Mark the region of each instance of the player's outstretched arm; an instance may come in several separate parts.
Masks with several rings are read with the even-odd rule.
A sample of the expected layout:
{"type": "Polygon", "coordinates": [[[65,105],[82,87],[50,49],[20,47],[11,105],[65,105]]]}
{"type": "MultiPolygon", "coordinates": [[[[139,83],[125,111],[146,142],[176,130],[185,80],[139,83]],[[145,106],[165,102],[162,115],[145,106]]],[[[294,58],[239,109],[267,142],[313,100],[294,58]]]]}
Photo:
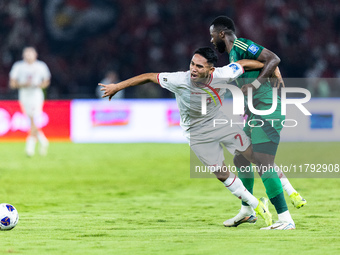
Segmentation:
{"type": "Polygon", "coordinates": [[[264,64],[263,63],[256,60],[244,59],[240,60],[239,60],[235,63],[239,63],[244,69],[245,70],[253,70],[260,69],[264,67],[264,64]]]}
{"type": "Polygon", "coordinates": [[[101,91],[104,91],[103,98],[105,97],[109,97],[109,100],[119,91],[129,87],[140,85],[151,82],[156,83],[158,83],[157,77],[159,73],[145,73],[120,82],[116,84],[109,84],[107,85],[100,83],[97,85],[102,86],[101,91]]]}

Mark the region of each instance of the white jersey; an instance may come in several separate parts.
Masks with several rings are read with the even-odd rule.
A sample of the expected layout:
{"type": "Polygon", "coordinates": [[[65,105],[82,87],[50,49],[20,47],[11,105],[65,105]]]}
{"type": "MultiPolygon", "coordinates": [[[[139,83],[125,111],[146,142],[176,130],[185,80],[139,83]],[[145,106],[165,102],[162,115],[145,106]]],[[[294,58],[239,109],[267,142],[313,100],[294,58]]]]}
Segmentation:
{"type": "Polygon", "coordinates": [[[31,83],[31,87],[21,89],[35,89],[45,80],[49,80],[51,76],[49,69],[46,64],[42,61],[38,60],[31,64],[28,63],[22,60],[20,61],[15,62],[10,72],[10,78],[13,79],[17,80],[17,82],[22,84],[25,83],[31,83]]]}
{"type": "Polygon", "coordinates": [[[213,126],[212,124],[214,119],[229,119],[220,109],[226,89],[219,89],[220,85],[229,83],[244,73],[243,67],[235,62],[221,68],[216,68],[210,78],[208,84],[198,86],[191,81],[190,72],[160,73],[158,76],[158,83],[163,87],[175,93],[176,99],[180,112],[181,121],[180,125],[184,130],[184,134],[188,141],[192,150],[193,150],[200,161],[207,166],[222,166],[224,159],[224,153],[221,145],[222,143],[231,154],[235,154],[246,150],[250,144],[250,139],[239,126],[223,125],[213,126]],[[207,98],[206,114],[202,115],[202,94],[210,95],[207,98]]]}
{"type": "Polygon", "coordinates": [[[25,112],[30,116],[32,116],[39,113],[42,109],[44,98],[42,89],[39,86],[42,82],[50,79],[51,75],[49,69],[45,63],[38,60],[31,64],[30,64],[22,60],[14,63],[14,64],[10,72],[10,78],[16,80],[19,84],[23,84],[27,83],[31,84],[29,87],[19,88],[19,100],[25,112]]]}
{"type": "Polygon", "coordinates": [[[195,85],[191,80],[190,71],[185,72],[161,73],[158,76],[158,82],[162,87],[167,89],[175,94],[176,100],[179,108],[181,121],[180,124],[182,128],[186,131],[198,124],[214,118],[219,111],[221,105],[220,100],[223,101],[224,96],[226,89],[215,88],[219,85],[228,83],[234,80],[244,73],[243,67],[237,63],[233,63],[223,67],[215,68],[208,83],[201,86],[195,85]],[[206,93],[207,97],[207,107],[206,115],[202,115],[202,102],[201,95],[206,93]],[[210,92],[210,95],[206,92],[210,92]],[[214,93],[218,93],[218,96],[214,93]],[[213,98],[210,98],[212,94],[213,98]]]}

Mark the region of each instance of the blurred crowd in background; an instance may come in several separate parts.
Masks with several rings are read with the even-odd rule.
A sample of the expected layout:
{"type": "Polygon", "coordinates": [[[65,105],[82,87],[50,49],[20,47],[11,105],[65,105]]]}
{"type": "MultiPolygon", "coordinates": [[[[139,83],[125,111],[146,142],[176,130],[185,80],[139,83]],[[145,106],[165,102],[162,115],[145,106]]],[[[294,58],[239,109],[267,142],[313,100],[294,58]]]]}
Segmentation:
{"type": "MultiPolygon", "coordinates": [[[[21,59],[22,49],[26,46],[36,46],[40,59],[47,63],[52,73],[52,81],[46,97],[50,99],[97,98],[97,84],[115,71],[115,80],[124,79],[146,72],[153,72],[187,70],[193,51],[200,46],[212,46],[210,42],[209,25],[216,16],[227,15],[235,20],[237,36],[251,39],[276,53],[281,58],[280,69],[284,77],[314,78],[340,78],[340,0],[256,0],[252,1],[240,0],[115,0],[0,0],[0,28],[1,32],[0,43],[0,98],[14,99],[18,94],[8,89],[8,73],[14,62],[21,59]]],[[[312,83],[302,83],[311,91],[313,96],[327,97],[332,96],[340,96],[340,86],[332,79],[319,81],[314,79],[312,83]]],[[[133,98],[145,98],[172,97],[171,93],[151,84],[128,89],[120,97],[133,98]]],[[[219,65],[228,64],[228,55],[220,55],[219,65]]]]}

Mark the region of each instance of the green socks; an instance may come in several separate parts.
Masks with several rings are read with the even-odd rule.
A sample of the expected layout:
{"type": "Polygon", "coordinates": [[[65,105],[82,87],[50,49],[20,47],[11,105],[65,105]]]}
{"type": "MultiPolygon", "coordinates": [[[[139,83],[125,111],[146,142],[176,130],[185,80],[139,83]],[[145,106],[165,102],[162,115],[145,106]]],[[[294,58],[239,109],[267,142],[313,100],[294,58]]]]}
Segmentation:
{"type": "Polygon", "coordinates": [[[271,202],[274,206],[278,214],[279,214],[288,210],[288,209],[284,196],[282,187],[281,182],[277,174],[273,168],[271,168],[261,176],[262,181],[266,189],[266,191],[267,195],[271,202]]]}
{"type": "MultiPolygon", "coordinates": [[[[242,182],[246,189],[252,194],[253,194],[254,178],[254,173],[252,169],[252,165],[250,163],[249,167],[246,168],[241,170],[241,169],[237,167],[238,174],[239,180],[240,178],[242,182]]],[[[248,206],[246,205],[249,205],[242,201],[242,205],[248,206]]]]}

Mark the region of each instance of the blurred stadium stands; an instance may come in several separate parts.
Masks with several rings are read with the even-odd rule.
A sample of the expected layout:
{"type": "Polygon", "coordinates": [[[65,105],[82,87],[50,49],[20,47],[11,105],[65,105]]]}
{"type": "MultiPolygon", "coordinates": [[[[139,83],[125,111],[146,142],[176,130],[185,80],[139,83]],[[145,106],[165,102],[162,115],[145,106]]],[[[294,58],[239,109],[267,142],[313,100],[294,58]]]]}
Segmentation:
{"type": "MultiPolygon", "coordinates": [[[[280,70],[285,77],[309,77],[340,78],[340,2],[336,0],[321,1],[315,0],[257,0],[253,1],[239,0],[199,0],[149,0],[145,1],[135,0],[48,0],[0,0],[0,28],[1,32],[0,43],[0,99],[16,99],[17,93],[8,89],[8,73],[13,63],[21,58],[22,47],[29,45],[35,46],[39,53],[39,58],[47,63],[52,73],[52,83],[47,92],[47,99],[94,98],[97,84],[108,70],[116,70],[122,79],[146,72],[187,70],[189,61],[194,49],[201,46],[211,45],[208,28],[212,20],[219,15],[227,15],[235,20],[238,37],[245,37],[251,39],[275,52],[281,59],[280,70]]],[[[156,86],[143,86],[126,90],[125,96],[129,98],[172,97],[170,93],[156,86]]],[[[340,87],[322,82],[310,88],[314,96],[340,96],[340,87]]],[[[228,63],[227,55],[222,55],[219,61],[220,66],[228,63]]]]}

